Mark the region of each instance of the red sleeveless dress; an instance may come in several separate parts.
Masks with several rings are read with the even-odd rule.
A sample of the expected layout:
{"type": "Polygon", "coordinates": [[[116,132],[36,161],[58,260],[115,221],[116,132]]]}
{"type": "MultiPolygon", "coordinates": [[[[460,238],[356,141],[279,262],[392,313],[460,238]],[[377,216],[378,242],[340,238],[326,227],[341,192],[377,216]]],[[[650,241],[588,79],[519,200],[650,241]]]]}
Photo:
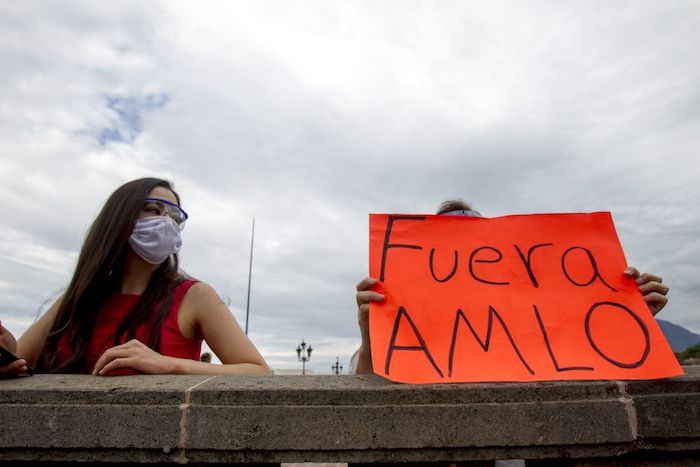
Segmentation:
{"type": "MultiPolygon", "coordinates": [[[[97,316],[95,325],[85,358],[87,370],[91,372],[100,356],[108,349],[114,346],[114,337],[119,326],[141,296],[119,293],[114,293],[109,297],[97,316]]],[[[192,280],[185,280],[174,289],[172,306],[161,328],[160,354],[168,356],[199,361],[202,341],[188,339],[181,333],[178,322],[178,313],[182,300],[189,288],[198,281],[192,280]]],[[[59,341],[58,354],[60,360],[65,360],[70,354],[68,338],[64,335],[59,341]]],[[[147,322],[137,328],[135,338],[146,345],[151,323],[147,322]]],[[[127,367],[108,372],[108,376],[127,375],[135,375],[140,373],[127,367]]],[[[120,343],[124,343],[127,339],[121,338],[120,343]]]]}

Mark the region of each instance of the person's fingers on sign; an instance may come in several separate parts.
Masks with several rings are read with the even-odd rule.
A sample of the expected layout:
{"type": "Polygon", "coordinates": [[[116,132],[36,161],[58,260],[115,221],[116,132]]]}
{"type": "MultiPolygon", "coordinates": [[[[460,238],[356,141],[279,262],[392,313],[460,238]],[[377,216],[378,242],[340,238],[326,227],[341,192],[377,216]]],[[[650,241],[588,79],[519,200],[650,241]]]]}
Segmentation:
{"type": "Polygon", "coordinates": [[[641,292],[646,303],[653,315],[656,315],[667,304],[668,300],[667,295],[670,290],[668,286],[662,283],[663,279],[659,276],[651,273],[641,273],[634,267],[629,267],[623,272],[626,276],[635,280],[641,292]]]}
{"type": "Polygon", "coordinates": [[[380,302],[384,300],[384,295],[370,289],[380,282],[372,277],[365,277],[356,285],[356,300],[358,307],[358,323],[361,334],[361,345],[357,352],[357,373],[362,373],[371,372],[371,353],[369,333],[369,310],[371,302],[380,302]]]}

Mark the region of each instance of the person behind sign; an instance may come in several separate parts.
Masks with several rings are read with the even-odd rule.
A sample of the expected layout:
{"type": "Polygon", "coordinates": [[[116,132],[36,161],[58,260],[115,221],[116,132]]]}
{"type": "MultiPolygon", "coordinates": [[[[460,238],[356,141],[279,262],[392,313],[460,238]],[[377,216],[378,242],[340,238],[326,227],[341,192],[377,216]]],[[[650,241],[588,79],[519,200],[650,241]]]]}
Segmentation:
{"type": "MultiPolygon", "coordinates": [[[[351,358],[349,374],[366,374],[373,373],[369,331],[369,303],[374,302],[380,302],[384,299],[383,295],[371,289],[380,281],[371,277],[365,277],[356,286],[356,300],[358,307],[358,323],[361,335],[361,344],[351,358]]],[[[667,303],[668,286],[662,283],[662,277],[649,273],[640,273],[635,267],[628,267],[623,271],[626,276],[635,280],[652,314],[656,315],[667,303]]],[[[483,217],[480,212],[473,209],[471,205],[460,199],[448,199],[441,204],[436,214],[441,215],[483,217]]]]}
{"type": "Polygon", "coordinates": [[[0,324],[0,344],[21,359],[0,368],[0,375],[18,375],[27,373],[29,365],[44,373],[90,373],[94,375],[137,374],[197,374],[268,375],[270,371],[265,361],[212,287],[187,276],[178,268],[178,253],[181,243],[180,232],[188,216],[181,207],[179,197],[169,182],[155,178],[142,178],[124,184],[111,195],[90,228],[84,241],[72,279],[67,289],[42,317],[16,342],[11,333],[0,324]],[[224,364],[216,365],[199,361],[202,339],[206,341],[224,364]]]}

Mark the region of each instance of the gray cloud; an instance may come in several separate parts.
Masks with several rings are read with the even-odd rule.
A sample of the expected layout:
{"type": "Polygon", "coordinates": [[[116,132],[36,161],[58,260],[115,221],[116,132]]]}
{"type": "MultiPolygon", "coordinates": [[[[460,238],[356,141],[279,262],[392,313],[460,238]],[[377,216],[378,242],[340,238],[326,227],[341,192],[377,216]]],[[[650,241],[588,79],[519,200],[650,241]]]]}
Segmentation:
{"type": "Polygon", "coordinates": [[[358,340],[353,288],[367,272],[367,212],[433,212],[442,199],[456,195],[472,202],[485,214],[611,210],[630,264],[661,273],[673,289],[663,317],[700,333],[698,249],[700,164],[694,153],[700,141],[700,65],[696,59],[700,10],[695,2],[468,3],[464,2],[285,2],[109,3],[32,1],[0,5],[0,90],[0,201],[3,241],[0,250],[0,302],[20,331],[31,321],[42,300],[67,283],[85,230],[109,193],[126,180],[150,174],[173,179],[191,218],[184,233],[183,267],[227,296],[239,321],[244,320],[251,219],[256,216],[256,247],[253,273],[251,335],[274,367],[296,366],[295,347],[303,337],[318,350],[310,366],[328,372],[337,354],[345,364],[358,340]]]}

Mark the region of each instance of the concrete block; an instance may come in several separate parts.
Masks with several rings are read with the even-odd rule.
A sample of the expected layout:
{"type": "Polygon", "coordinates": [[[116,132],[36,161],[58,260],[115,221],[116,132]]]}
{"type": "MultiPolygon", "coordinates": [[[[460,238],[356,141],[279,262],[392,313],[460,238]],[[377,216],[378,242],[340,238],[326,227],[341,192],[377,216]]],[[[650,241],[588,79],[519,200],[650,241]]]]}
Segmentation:
{"type": "Polygon", "coordinates": [[[700,368],[686,368],[687,376],[659,381],[563,381],[559,382],[408,385],[389,382],[377,376],[290,376],[252,377],[140,376],[109,378],[69,375],[48,375],[0,380],[0,420],[7,429],[0,439],[0,461],[28,462],[153,463],[187,462],[205,464],[299,462],[462,462],[509,458],[538,459],[552,461],[569,460],[598,462],[637,459],[691,459],[700,449],[700,368]]]}

